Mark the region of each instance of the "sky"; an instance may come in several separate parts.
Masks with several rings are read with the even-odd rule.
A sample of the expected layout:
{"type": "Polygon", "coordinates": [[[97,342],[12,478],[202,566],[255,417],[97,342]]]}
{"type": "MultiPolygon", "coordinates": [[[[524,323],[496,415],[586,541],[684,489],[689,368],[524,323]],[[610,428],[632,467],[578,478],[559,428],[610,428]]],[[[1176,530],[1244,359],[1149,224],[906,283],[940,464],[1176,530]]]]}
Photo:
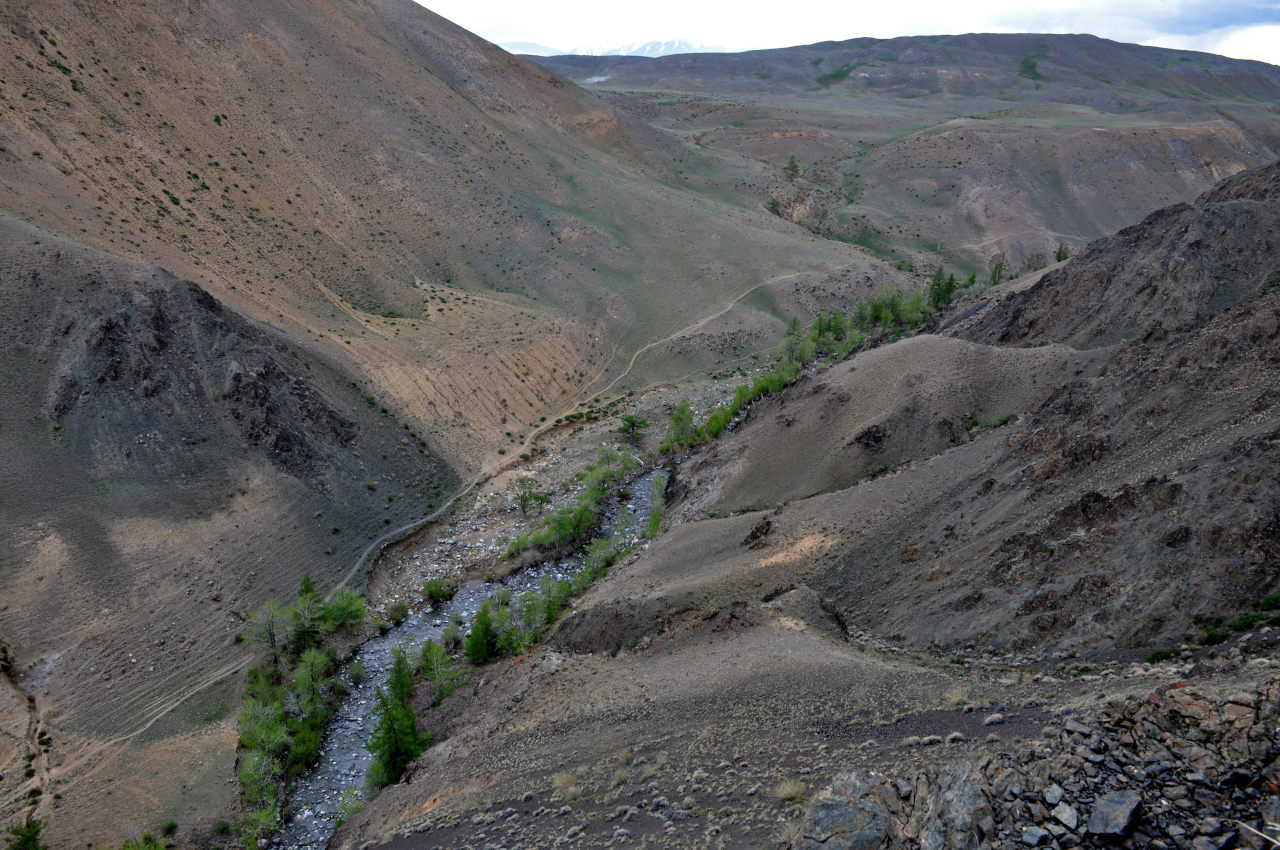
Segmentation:
{"type": "Polygon", "coordinates": [[[983,32],[1089,33],[1113,40],[1204,51],[1280,65],[1280,0],[1134,0],[1122,3],[1087,0],[912,0],[905,2],[860,2],[853,0],[795,0],[765,3],[760,0],[645,0],[619,3],[596,0],[417,0],[424,6],[490,41],[501,44],[534,43],[564,51],[586,48],[594,51],[650,41],[684,39],[705,49],[736,51],[866,37],[983,32]]]}

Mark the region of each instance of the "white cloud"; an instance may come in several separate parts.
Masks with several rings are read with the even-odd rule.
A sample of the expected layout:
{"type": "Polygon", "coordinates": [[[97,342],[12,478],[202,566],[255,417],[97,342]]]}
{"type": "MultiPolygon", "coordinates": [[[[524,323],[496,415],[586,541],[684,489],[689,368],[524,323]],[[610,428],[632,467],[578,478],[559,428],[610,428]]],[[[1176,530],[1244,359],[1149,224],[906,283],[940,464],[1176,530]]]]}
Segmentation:
{"type": "Polygon", "coordinates": [[[1162,34],[1143,40],[1144,44],[1156,46],[1202,51],[1240,59],[1253,59],[1280,66],[1280,24],[1264,24],[1252,26],[1230,27],[1194,35],[1176,35],[1162,34]]]}

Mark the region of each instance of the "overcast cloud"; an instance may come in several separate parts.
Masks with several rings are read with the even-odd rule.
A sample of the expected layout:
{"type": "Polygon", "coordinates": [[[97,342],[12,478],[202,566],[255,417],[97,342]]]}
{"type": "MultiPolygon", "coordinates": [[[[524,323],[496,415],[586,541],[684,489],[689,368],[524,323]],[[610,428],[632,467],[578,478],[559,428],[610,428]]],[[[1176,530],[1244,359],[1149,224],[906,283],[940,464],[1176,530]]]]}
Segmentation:
{"type": "Polygon", "coordinates": [[[858,3],[847,0],[795,0],[785,3],[746,0],[664,0],[622,3],[558,0],[531,3],[526,0],[420,0],[426,7],[495,43],[527,42],[567,51],[576,48],[603,49],[648,41],[683,39],[709,48],[736,51],[869,36],[883,38],[905,35],[977,32],[1018,32],[1089,33],[1114,40],[1198,50],[1280,64],[1280,0],[1228,0],[1224,2],[1145,0],[1120,4],[1098,0],[978,0],[913,0],[909,2],[858,3]]]}

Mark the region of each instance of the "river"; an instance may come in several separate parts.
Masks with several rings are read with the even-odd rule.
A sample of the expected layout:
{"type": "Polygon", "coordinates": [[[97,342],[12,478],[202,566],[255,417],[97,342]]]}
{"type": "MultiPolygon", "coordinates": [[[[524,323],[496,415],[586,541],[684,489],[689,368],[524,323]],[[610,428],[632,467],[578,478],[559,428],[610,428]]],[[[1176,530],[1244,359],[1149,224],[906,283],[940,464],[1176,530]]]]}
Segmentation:
{"type": "MultiPolygon", "coordinates": [[[[459,611],[468,625],[481,604],[503,585],[515,594],[536,588],[544,575],[566,580],[582,567],[577,555],[527,569],[500,582],[472,582],[462,587],[451,601],[412,612],[401,624],[362,645],[340,675],[350,689],[326,732],[318,763],[298,781],[289,803],[295,817],[286,824],[272,846],[292,848],[324,848],[336,827],[344,794],[365,793],[365,780],[373,758],[366,748],[375,726],[375,690],[386,686],[394,648],[403,648],[410,659],[415,660],[424,641],[439,638],[453,611],[459,611]],[[364,679],[357,685],[348,673],[356,661],[364,667],[364,679]]],[[[624,488],[631,496],[625,503],[613,498],[607,503],[601,534],[605,537],[617,532],[624,504],[630,511],[628,542],[638,543],[649,517],[654,477],[668,472],[662,469],[639,477],[624,488]]]]}

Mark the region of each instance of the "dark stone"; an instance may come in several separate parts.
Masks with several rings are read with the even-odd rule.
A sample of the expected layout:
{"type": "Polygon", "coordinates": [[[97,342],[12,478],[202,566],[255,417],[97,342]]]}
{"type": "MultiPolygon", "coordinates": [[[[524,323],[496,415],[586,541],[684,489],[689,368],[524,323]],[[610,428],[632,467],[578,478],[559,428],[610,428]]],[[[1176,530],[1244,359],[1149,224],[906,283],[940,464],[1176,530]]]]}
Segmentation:
{"type": "Polygon", "coordinates": [[[874,850],[888,844],[892,827],[888,811],[866,783],[856,772],[840,774],[834,779],[831,788],[819,795],[812,808],[804,827],[804,837],[799,844],[800,850],[815,850],[820,847],[829,850],[874,850]]]}
{"type": "Polygon", "coordinates": [[[1086,828],[1088,833],[1100,835],[1123,835],[1130,829],[1134,815],[1143,800],[1137,791],[1128,790],[1110,793],[1098,799],[1086,828]]]}
{"type": "Polygon", "coordinates": [[[1038,846],[1048,838],[1050,834],[1045,830],[1035,826],[1025,828],[1022,833],[1021,840],[1023,844],[1033,847],[1038,846]]]}

